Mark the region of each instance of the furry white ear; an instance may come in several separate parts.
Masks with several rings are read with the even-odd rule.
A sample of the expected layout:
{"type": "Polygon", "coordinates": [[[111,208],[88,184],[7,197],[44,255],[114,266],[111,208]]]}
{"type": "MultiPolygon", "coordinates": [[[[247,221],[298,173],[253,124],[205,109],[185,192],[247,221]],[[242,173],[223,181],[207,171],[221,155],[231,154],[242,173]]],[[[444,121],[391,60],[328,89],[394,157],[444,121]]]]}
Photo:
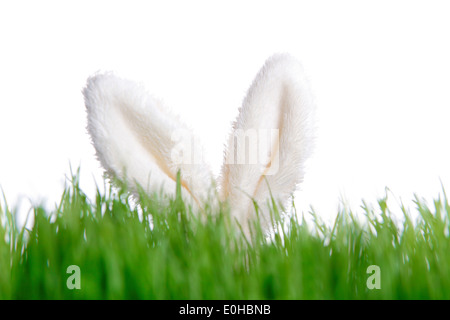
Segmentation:
{"type": "Polygon", "coordinates": [[[305,160],[310,156],[312,150],[314,126],[313,122],[314,106],[312,95],[300,64],[295,58],[286,54],[277,54],[268,59],[263,67],[257,75],[248,92],[235,122],[224,153],[225,157],[219,182],[221,199],[229,201],[231,212],[247,233],[249,219],[255,218],[255,208],[252,199],[258,203],[261,222],[266,228],[270,220],[268,205],[272,195],[276,201],[285,205],[299,183],[303,181],[305,160]]]}
{"type": "Polygon", "coordinates": [[[138,184],[148,193],[158,192],[162,189],[167,194],[174,194],[176,189],[176,176],[179,169],[181,172],[182,195],[186,199],[193,199],[198,205],[206,197],[212,184],[212,177],[209,167],[203,161],[203,150],[198,140],[187,126],[165,109],[162,103],[148,94],[142,86],[130,81],[119,78],[110,73],[94,75],[88,79],[87,84],[83,91],[88,119],[88,128],[97,156],[108,175],[113,176],[126,181],[131,190],[136,193],[138,184]]]}

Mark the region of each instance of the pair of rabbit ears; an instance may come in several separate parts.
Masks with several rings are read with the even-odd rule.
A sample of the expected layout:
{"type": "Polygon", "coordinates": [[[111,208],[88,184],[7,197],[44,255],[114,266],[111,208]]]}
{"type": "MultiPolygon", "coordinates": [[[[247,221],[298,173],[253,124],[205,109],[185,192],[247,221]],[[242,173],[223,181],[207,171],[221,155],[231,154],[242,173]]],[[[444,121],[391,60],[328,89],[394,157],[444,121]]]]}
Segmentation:
{"type": "MultiPolygon", "coordinates": [[[[267,60],[250,87],[233,125],[224,154],[224,161],[217,184],[220,198],[229,202],[231,213],[242,226],[255,215],[254,200],[263,208],[272,197],[283,203],[287,201],[304,177],[304,164],[312,149],[314,126],[312,119],[314,108],[312,96],[301,66],[295,58],[286,54],[277,54],[267,60]]],[[[83,92],[88,116],[88,129],[99,160],[108,175],[124,180],[133,189],[139,185],[148,193],[158,192],[162,188],[169,195],[175,193],[177,172],[180,171],[182,194],[185,199],[199,206],[208,198],[214,178],[209,166],[204,162],[201,142],[181,119],[168,111],[160,100],[154,98],[140,84],[117,77],[110,72],[91,76],[83,92]]]]}

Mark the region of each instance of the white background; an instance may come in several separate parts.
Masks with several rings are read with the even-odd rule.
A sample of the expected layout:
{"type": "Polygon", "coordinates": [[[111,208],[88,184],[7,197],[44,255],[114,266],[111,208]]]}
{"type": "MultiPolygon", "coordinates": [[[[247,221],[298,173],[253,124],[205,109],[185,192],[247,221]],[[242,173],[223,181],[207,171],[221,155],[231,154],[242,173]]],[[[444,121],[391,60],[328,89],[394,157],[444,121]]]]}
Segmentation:
{"type": "Polygon", "coordinates": [[[112,70],[125,77],[144,82],[153,94],[161,98],[202,136],[214,172],[218,175],[227,134],[248,87],[267,57],[277,52],[289,52],[301,61],[309,77],[318,108],[318,137],[315,155],[309,162],[305,180],[296,196],[297,207],[305,211],[311,204],[324,219],[334,218],[340,198],[357,210],[362,198],[372,203],[383,195],[387,185],[397,198],[409,203],[415,193],[425,197],[437,196],[441,188],[440,179],[447,188],[450,183],[450,5],[448,1],[361,1],[129,1],[15,1],[0,1],[0,183],[12,207],[21,203],[22,210],[32,203],[46,202],[49,207],[58,201],[70,163],[75,168],[81,165],[82,186],[88,194],[93,195],[96,182],[103,186],[102,173],[85,129],[86,119],[81,90],[88,76],[99,70],[112,70]]]}

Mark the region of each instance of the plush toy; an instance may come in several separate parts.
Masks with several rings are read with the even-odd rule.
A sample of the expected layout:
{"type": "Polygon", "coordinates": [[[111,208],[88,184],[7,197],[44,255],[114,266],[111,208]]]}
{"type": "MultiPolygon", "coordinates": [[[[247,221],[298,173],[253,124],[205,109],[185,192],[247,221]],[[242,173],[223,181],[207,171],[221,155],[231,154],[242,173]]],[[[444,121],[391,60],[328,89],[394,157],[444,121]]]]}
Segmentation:
{"type": "Polygon", "coordinates": [[[289,54],[276,54],[267,60],[250,87],[233,125],[224,154],[224,160],[219,178],[216,185],[212,173],[202,157],[203,151],[200,141],[180,118],[170,113],[159,100],[151,96],[142,86],[109,73],[97,74],[89,78],[83,91],[88,119],[88,129],[99,160],[108,175],[125,181],[135,194],[139,185],[148,193],[158,192],[162,188],[169,195],[175,193],[177,174],[179,170],[183,200],[200,208],[208,201],[212,185],[216,186],[220,200],[228,202],[231,214],[246,232],[249,228],[249,222],[257,216],[254,203],[258,203],[260,220],[266,228],[270,221],[268,204],[272,197],[284,206],[304,177],[304,162],[311,154],[314,135],[314,103],[300,63],[289,54]]]}

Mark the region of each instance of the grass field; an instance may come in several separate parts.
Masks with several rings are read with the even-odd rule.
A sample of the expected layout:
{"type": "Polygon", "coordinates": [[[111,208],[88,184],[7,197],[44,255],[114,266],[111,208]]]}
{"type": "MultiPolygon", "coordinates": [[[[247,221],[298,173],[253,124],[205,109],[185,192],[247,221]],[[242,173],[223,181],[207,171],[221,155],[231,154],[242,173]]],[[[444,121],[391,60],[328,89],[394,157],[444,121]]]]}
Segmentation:
{"type": "Polygon", "coordinates": [[[202,215],[194,215],[178,196],[171,200],[161,195],[142,197],[138,207],[128,198],[126,190],[98,194],[93,204],[80,189],[76,174],[63,194],[58,208],[50,213],[39,207],[34,209],[34,223],[31,229],[18,229],[14,215],[4,202],[0,209],[0,299],[450,299],[450,208],[445,192],[430,206],[416,199],[417,220],[412,221],[404,208],[404,220],[399,224],[395,222],[385,199],[381,199],[375,209],[366,208],[364,219],[355,218],[351,212],[340,212],[333,226],[328,226],[313,218],[314,224],[301,218],[278,216],[276,205],[272,210],[275,224],[286,225],[268,238],[255,224],[250,242],[241,235],[240,229],[230,222],[225,205],[219,208],[207,208],[202,215]],[[79,272],[69,269],[74,265],[79,267],[79,272]],[[70,287],[78,284],[80,289],[70,287]]]}

